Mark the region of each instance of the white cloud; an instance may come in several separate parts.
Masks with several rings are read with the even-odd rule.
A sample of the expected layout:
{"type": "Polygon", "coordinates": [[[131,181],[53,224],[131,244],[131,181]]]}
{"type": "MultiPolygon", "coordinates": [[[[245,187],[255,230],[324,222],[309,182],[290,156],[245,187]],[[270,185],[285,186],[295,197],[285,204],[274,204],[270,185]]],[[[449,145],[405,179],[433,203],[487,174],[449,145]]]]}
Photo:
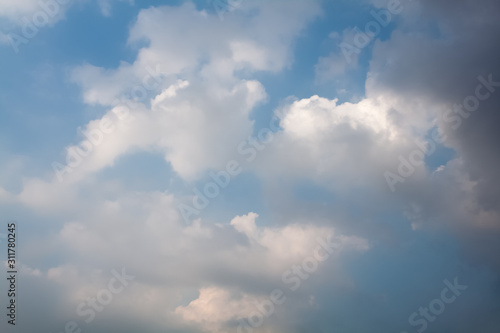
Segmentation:
{"type": "Polygon", "coordinates": [[[248,317],[255,309],[255,303],[261,301],[266,298],[252,296],[244,293],[238,297],[229,291],[222,288],[214,287],[209,287],[200,289],[198,298],[192,301],[186,307],[180,306],[175,309],[175,313],[181,317],[185,322],[195,322],[209,331],[214,332],[229,332],[232,330],[223,328],[223,324],[230,321],[248,317]]]}
{"type": "MultiPolygon", "coordinates": [[[[111,165],[114,159],[132,149],[157,149],[164,153],[166,159],[183,178],[192,179],[208,168],[219,168],[229,160],[236,144],[252,133],[253,124],[248,118],[252,109],[266,98],[265,90],[259,82],[239,79],[235,73],[238,69],[275,71],[283,68],[289,63],[292,40],[311,18],[317,15],[319,10],[316,3],[299,3],[287,4],[285,13],[277,4],[257,2],[234,13],[239,20],[227,18],[223,25],[217,16],[196,10],[193,4],[187,3],[179,7],[162,7],[143,10],[131,30],[129,43],[147,40],[150,45],[140,50],[136,61],[132,64],[123,63],[117,70],[107,70],[88,65],[77,68],[73,73],[73,80],[82,85],[85,102],[115,106],[117,98],[132,94],[137,87],[154,70],[164,81],[159,87],[148,92],[149,96],[133,111],[134,117],[126,132],[114,133],[86,159],[87,171],[94,172],[105,166],[111,165]],[[178,82],[189,81],[189,86],[177,87],[178,82]],[[257,11],[258,15],[246,16],[245,11],[257,11]],[[266,26],[276,26],[276,20],[284,24],[270,30],[266,26]],[[107,161],[98,162],[96,156],[100,156],[107,161]],[[146,106],[152,98],[151,107],[146,106]]],[[[90,123],[86,129],[92,128],[96,123],[90,123]]]]}
{"type": "Polygon", "coordinates": [[[0,3],[0,17],[13,18],[17,18],[18,16],[31,14],[40,9],[39,0],[25,0],[21,1],[11,0],[2,0],[0,3]]]}
{"type": "Polygon", "coordinates": [[[28,0],[18,1],[6,0],[0,2],[0,26],[4,31],[5,37],[0,39],[6,38],[10,41],[6,36],[10,33],[18,35],[17,39],[22,38],[33,39],[33,34],[37,34],[38,30],[46,26],[50,26],[63,19],[68,8],[74,4],[75,0],[68,1],[54,0],[28,0]]]}
{"type": "MultiPolygon", "coordinates": [[[[337,101],[316,96],[291,102],[278,111],[283,131],[276,134],[276,138],[262,154],[263,156],[255,167],[266,180],[271,182],[276,175],[287,176],[291,179],[304,176],[330,189],[352,191],[355,184],[386,191],[387,185],[383,177],[384,171],[393,169],[400,154],[407,155],[416,146],[412,139],[420,137],[414,133],[425,133],[410,130],[398,123],[394,116],[403,107],[396,101],[382,97],[368,97],[357,103],[344,103],[337,106],[337,101]]],[[[420,166],[415,174],[425,173],[425,166],[420,166]]]]}
{"type": "Polygon", "coordinates": [[[51,180],[25,179],[23,189],[17,197],[19,201],[40,211],[55,211],[61,207],[72,207],[76,205],[74,193],[79,190],[72,185],[90,177],[104,168],[112,166],[117,158],[130,152],[140,150],[161,152],[179,175],[188,180],[197,178],[208,168],[220,169],[236,154],[234,146],[252,133],[253,123],[249,118],[250,113],[257,104],[266,100],[265,88],[257,81],[240,79],[236,74],[237,69],[275,71],[283,68],[289,64],[292,40],[305,26],[307,22],[320,12],[316,2],[287,4],[285,12],[277,3],[255,2],[234,12],[222,23],[218,17],[196,9],[193,4],[187,3],[179,7],[161,7],[142,10],[130,33],[130,44],[146,39],[150,45],[139,50],[138,57],[133,64],[122,63],[118,69],[105,69],[86,64],[77,68],[72,73],[73,80],[82,86],[85,103],[107,105],[110,109],[102,118],[91,121],[81,129],[83,133],[100,133],[89,139],[83,135],[79,144],[67,146],[64,158],[59,163],[51,180]],[[255,50],[250,54],[242,54],[242,46],[255,50]],[[103,134],[102,122],[113,128],[103,134]],[[123,112],[129,112],[130,118],[122,119],[123,112]],[[258,15],[246,16],[247,12],[257,12],[258,15]],[[122,102],[131,100],[139,96],[138,102],[122,102]],[[63,185],[59,182],[62,173],[63,185]],[[62,169],[68,165],[75,167],[62,169]]]}

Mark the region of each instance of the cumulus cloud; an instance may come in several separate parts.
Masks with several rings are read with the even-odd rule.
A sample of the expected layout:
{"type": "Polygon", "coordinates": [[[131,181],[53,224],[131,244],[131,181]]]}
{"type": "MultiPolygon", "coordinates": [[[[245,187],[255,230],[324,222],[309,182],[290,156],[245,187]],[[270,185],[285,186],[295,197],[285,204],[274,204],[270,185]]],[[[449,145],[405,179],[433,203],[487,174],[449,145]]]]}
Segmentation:
{"type": "MultiPolygon", "coordinates": [[[[353,189],[353,185],[383,189],[386,184],[381,176],[401,154],[405,154],[413,148],[415,136],[397,123],[393,115],[398,105],[384,96],[364,99],[357,103],[344,103],[337,106],[337,100],[331,100],[317,96],[313,96],[286,105],[278,112],[283,130],[276,135],[275,142],[266,153],[266,158],[262,160],[262,172],[266,175],[287,175],[294,178],[303,175],[333,189],[353,189]]],[[[425,174],[425,168],[421,168],[420,172],[425,174]]]]}
{"type": "MultiPolygon", "coordinates": [[[[102,116],[80,126],[78,143],[67,146],[60,161],[53,165],[53,175],[45,178],[25,178],[18,193],[3,185],[23,164],[12,162],[1,170],[0,202],[51,218],[49,235],[30,235],[35,244],[46,244],[29,255],[23,269],[36,295],[51,301],[41,325],[49,330],[75,316],[76,307],[106,287],[114,269],[124,268],[136,278],[92,328],[97,332],[110,332],[110,328],[128,331],[230,332],[277,288],[287,288],[282,275],[314,254],[320,239],[330,239],[336,247],[308,283],[288,296],[288,301],[261,330],[274,332],[329,331],[333,328],[366,330],[356,313],[371,323],[397,329],[391,305],[402,319],[399,289],[403,283],[419,285],[420,281],[405,281],[395,258],[408,262],[399,252],[414,250],[414,240],[440,230],[455,237],[469,263],[484,264],[498,273],[498,240],[499,230],[497,120],[498,95],[485,87],[490,96],[456,128],[443,117],[467,96],[475,94],[479,76],[499,82],[497,2],[493,1],[438,1],[420,1],[406,9],[388,40],[375,42],[365,87],[366,95],[354,103],[312,94],[282,101],[275,113],[281,126],[247,171],[262,187],[263,209],[239,209],[228,218],[213,215],[185,225],[177,206],[183,194],[173,191],[131,192],[115,182],[97,178],[105,170],[113,170],[119,158],[139,151],[160,154],[185,185],[201,179],[207,169],[221,170],[237,153],[237,145],[255,132],[251,113],[268,100],[269,91],[260,77],[288,70],[293,63],[294,40],[321,11],[317,1],[247,1],[220,20],[217,14],[188,2],[178,6],[160,6],[141,10],[130,29],[128,45],[137,51],[137,58],[111,69],[83,63],[71,72],[71,80],[81,88],[83,102],[104,109],[102,116]],[[455,149],[457,155],[437,168],[426,165],[422,143],[435,128],[441,130],[444,145],[455,149]],[[397,170],[402,157],[408,156],[420,148],[422,160],[393,194],[383,172],[397,170]],[[350,310],[353,324],[343,317],[344,306],[350,310]],[[386,281],[386,291],[376,289],[386,281]],[[359,303],[371,305],[370,312],[359,303]]],[[[317,83],[342,76],[352,67],[339,51],[319,59],[315,68],[317,83]]],[[[449,260],[440,248],[415,261],[449,260]]],[[[12,13],[30,12],[32,4],[4,3],[12,13]]],[[[448,326],[467,333],[471,328],[454,321],[448,326]]],[[[240,193],[246,207],[254,205],[246,194],[246,186],[240,193]]],[[[421,295],[411,295],[411,307],[421,301],[421,295]]],[[[351,36],[330,35],[340,41],[351,36]]],[[[492,332],[497,322],[488,317],[492,332]]],[[[370,2],[378,7],[385,4],[379,0],[370,2]]],[[[102,9],[109,14],[105,0],[102,9]]]]}
{"type": "MultiPolygon", "coordinates": [[[[99,155],[108,160],[92,168],[97,171],[134,147],[141,149],[159,149],[182,177],[192,179],[208,168],[217,168],[226,163],[234,149],[226,142],[238,142],[252,133],[253,124],[249,119],[249,114],[255,106],[266,99],[265,90],[258,81],[240,79],[237,74],[239,70],[262,71],[275,71],[283,69],[290,62],[290,49],[293,38],[304,26],[307,21],[319,13],[316,3],[305,4],[300,2],[295,2],[285,6],[287,10],[283,13],[277,3],[267,4],[257,2],[237,11],[242,13],[222,23],[217,17],[198,10],[190,3],[177,7],[160,7],[143,10],[131,30],[129,42],[147,41],[149,46],[141,49],[134,64],[122,64],[117,70],[107,70],[86,64],[73,72],[73,80],[82,86],[84,99],[88,103],[116,106],[120,98],[137,99],[136,88],[144,86],[145,78],[151,78],[152,72],[162,80],[132,111],[134,116],[127,133],[119,134],[96,147],[88,161],[99,155]],[[171,93],[179,80],[188,82],[175,94],[171,93]],[[277,20],[284,23],[270,33],[265,27],[276,24],[277,20]],[[243,14],[247,11],[257,10],[259,15],[249,17],[243,14]],[[245,29],[249,24],[255,29],[245,29]],[[288,20],[294,16],[297,20],[288,20]]],[[[87,132],[93,128],[94,122],[87,125],[87,132]]]]}
{"type": "Polygon", "coordinates": [[[176,308],[175,313],[180,316],[187,322],[194,322],[200,325],[210,332],[229,332],[230,330],[221,329],[222,323],[228,322],[236,318],[240,319],[246,317],[255,310],[255,303],[264,300],[264,297],[257,298],[244,294],[237,298],[227,290],[214,287],[209,288],[204,288],[200,290],[198,299],[192,301],[185,307],[181,306],[176,308]]]}

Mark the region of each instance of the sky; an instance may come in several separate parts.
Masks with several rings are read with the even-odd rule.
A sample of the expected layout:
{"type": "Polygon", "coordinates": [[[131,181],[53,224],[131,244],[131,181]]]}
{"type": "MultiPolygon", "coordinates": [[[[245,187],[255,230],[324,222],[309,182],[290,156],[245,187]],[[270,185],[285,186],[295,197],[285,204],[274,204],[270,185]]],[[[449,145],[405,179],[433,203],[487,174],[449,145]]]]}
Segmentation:
{"type": "Polygon", "coordinates": [[[495,0],[134,0],[0,0],[0,256],[2,263],[0,290],[1,332],[102,333],[114,332],[243,333],[409,333],[413,332],[496,333],[500,331],[500,190],[499,167],[500,45],[500,3],[495,0]],[[15,281],[9,280],[7,250],[15,232],[15,281]],[[9,307],[15,301],[15,318],[9,307]]]}

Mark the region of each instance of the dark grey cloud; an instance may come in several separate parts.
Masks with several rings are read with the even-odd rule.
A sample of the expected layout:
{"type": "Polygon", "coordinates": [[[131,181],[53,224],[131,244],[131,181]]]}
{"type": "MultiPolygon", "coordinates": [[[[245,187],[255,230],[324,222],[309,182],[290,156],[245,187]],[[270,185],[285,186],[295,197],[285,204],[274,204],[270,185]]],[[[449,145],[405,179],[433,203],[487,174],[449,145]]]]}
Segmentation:
{"type": "Polygon", "coordinates": [[[457,151],[460,162],[449,165],[447,171],[438,174],[427,184],[416,185],[411,196],[421,204],[429,227],[445,220],[468,245],[467,256],[474,256],[474,261],[493,265],[498,272],[500,266],[497,257],[500,232],[500,178],[497,173],[500,162],[500,132],[497,127],[500,122],[500,87],[481,88],[480,93],[489,97],[480,101],[476,111],[466,113],[457,120],[457,113],[451,111],[456,104],[473,103],[476,97],[465,99],[469,96],[475,96],[477,87],[482,81],[478,77],[500,83],[500,23],[498,19],[500,12],[500,2],[491,0],[475,1],[464,0],[456,1],[422,1],[404,14],[390,40],[375,44],[371,65],[371,73],[376,79],[368,83],[368,87],[374,91],[396,94],[408,99],[410,111],[414,100],[423,101],[447,137],[444,142],[457,151]],[[453,116],[455,120],[448,120],[453,116]]]}

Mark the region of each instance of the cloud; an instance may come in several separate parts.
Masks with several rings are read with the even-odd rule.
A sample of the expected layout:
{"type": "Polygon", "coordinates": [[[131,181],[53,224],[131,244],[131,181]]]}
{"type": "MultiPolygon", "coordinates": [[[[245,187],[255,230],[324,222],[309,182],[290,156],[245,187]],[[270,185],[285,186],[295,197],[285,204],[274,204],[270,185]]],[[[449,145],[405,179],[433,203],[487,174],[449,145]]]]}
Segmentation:
{"type": "Polygon", "coordinates": [[[265,297],[253,297],[247,294],[243,294],[239,297],[236,297],[227,290],[214,287],[200,289],[200,294],[198,298],[192,301],[185,307],[180,306],[174,311],[177,315],[181,316],[184,321],[189,322],[194,322],[200,325],[210,332],[230,332],[230,329],[227,330],[222,328],[222,323],[229,322],[232,320],[244,318],[250,315],[255,309],[255,303],[265,300],[265,297]],[[226,309],[223,311],[220,309],[226,309]]]}
{"type": "MultiPolygon", "coordinates": [[[[282,273],[294,264],[299,264],[307,257],[313,255],[320,239],[330,238],[337,246],[332,251],[332,257],[324,265],[330,268],[340,264],[338,259],[346,252],[359,252],[369,249],[365,239],[341,235],[331,228],[317,227],[312,224],[293,223],[285,227],[269,227],[257,225],[255,213],[234,217],[231,221],[214,225],[198,219],[192,226],[186,226],[178,214],[173,194],[159,193],[122,194],[118,200],[94,203],[92,209],[80,214],[78,220],[64,222],[53,241],[57,245],[52,251],[65,250],[65,259],[54,265],[38,266],[36,257],[28,266],[29,270],[35,272],[36,284],[50,283],[59,286],[63,298],[57,306],[68,319],[74,318],[80,325],[85,325],[81,316],[74,316],[77,306],[106,287],[114,269],[124,267],[127,273],[136,277],[124,293],[116,296],[116,300],[106,309],[101,322],[120,314],[136,321],[147,321],[164,329],[186,327],[193,327],[195,331],[209,330],[216,331],[228,330],[234,320],[248,316],[255,308],[254,300],[263,300],[273,287],[282,283],[281,279],[282,273]],[[219,311],[223,303],[228,307],[228,311],[219,311]],[[191,296],[199,290],[199,297],[191,296]]],[[[50,257],[56,253],[43,253],[43,257],[50,257]]],[[[57,322],[53,317],[46,319],[57,322]]]]}
{"type": "Polygon", "coordinates": [[[0,12],[2,17],[11,18],[16,18],[19,16],[32,14],[36,11],[40,9],[39,1],[35,0],[18,1],[12,0],[5,0],[0,3],[0,12]]]}
{"type": "MultiPolygon", "coordinates": [[[[332,189],[352,191],[354,184],[365,187],[383,189],[387,186],[381,176],[401,154],[405,154],[413,147],[415,136],[397,123],[393,116],[395,109],[400,107],[396,102],[383,96],[366,98],[357,103],[344,103],[337,106],[337,100],[331,100],[317,96],[313,96],[284,105],[278,112],[283,130],[276,135],[275,142],[264,152],[264,156],[257,167],[270,182],[275,175],[287,176],[291,179],[304,176],[332,189]]],[[[420,168],[421,172],[425,173],[425,168],[420,168]]]]}
{"type": "MultiPolygon", "coordinates": [[[[116,158],[134,149],[147,150],[158,150],[165,154],[165,158],[183,178],[192,180],[209,168],[219,168],[226,163],[234,152],[233,142],[239,142],[251,134],[253,123],[249,119],[250,112],[267,98],[265,91],[259,81],[239,79],[237,72],[241,70],[260,71],[277,71],[283,69],[290,61],[290,50],[293,39],[319,11],[317,4],[297,2],[286,6],[287,10],[283,12],[277,4],[256,3],[248,6],[247,11],[258,11],[258,15],[247,17],[242,9],[237,19],[229,17],[223,24],[217,17],[198,10],[190,2],[178,7],[166,6],[142,10],[130,33],[129,43],[133,44],[142,40],[147,41],[149,46],[140,49],[136,61],[132,64],[122,63],[118,69],[108,70],[87,64],[75,69],[71,78],[82,87],[85,102],[113,107],[105,117],[115,119],[119,107],[128,109],[134,120],[125,126],[121,120],[116,123],[117,130],[96,146],[75,173],[80,177],[111,165],[116,158]],[[274,25],[279,21],[283,23],[270,34],[267,26],[274,25]],[[175,88],[178,82],[188,82],[181,87],[175,88]],[[249,24],[255,29],[246,29],[249,24]],[[298,19],[289,21],[290,16],[298,19]],[[174,34],[167,31],[181,31],[174,34]]],[[[82,132],[89,133],[97,128],[102,119],[90,122],[82,132]]],[[[68,149],[68,154],[78,148],[71,145],[68,149]]]]}
{"type": "MultiPolygon", "coordinates": [[[[498,93],[491,93],[489,98],[481,102],[477,111],[453,122],[449,121],[450,114],[457,114],[455,105],[462,105],[468,96],[474,96],[481,76],[486,80],[500,81],[500,70],[497,59],[500,51],[495,40],[500,32],[500,26],[494,14],[500,10],[496,1],[483,1],[480,5],[473,1],[464,0],[456,2],[445,1],[421,2],[418,9],[408,11],[401,25],[386,42],[376,42],[367,83],[367,94],[382,93],[398,95],[410,99],[420,99],[427,110],[427,117],[434,120],[445,135],[445,144],[457,151],[457,160],[449,162],[443,171],[435,174],[432,181],[439,181],[441,194],[439,198],[432,196],[436,201],[432,203],[424,197],[437,191],[437,187],[429,185],[430,189],[419,191],[421,197],[414,200],[419,201],[430,216],[442,216],[451,230],[459,231],[469,251],[484,248],[478,244],[485,241],[493,247],[492,234],[498,235],[498,223],[494,222],[499,212],[498,192],[499,184],[495,167],[500,159],[496,145],[499,140],[495,124],[499,122],[497,108],[500,98],[498,93]],[[455,207],[467,207],[468,213],[459,217],[456,213],[462,210],[455,207]],[[457,196],[456,191],[465,191],[463,196],[457,196]],[[467,229],[463,227],[464,220],[469,220],[467,229]],[[456,198],[452,207],[449,198],[456,198]],[[431,29],[437,24],[437,32],[431,29]]],[[[415,107],[410,107],[405,117],[408,121],[417,122],[415,107]]],[[[493,254],[485,250],[482,254],[483,258],[487,256],[498,270],[498,264],[493,254]]],[[[429,219],[423,224],[430,227],[435,224],[434,219],[429,219]]]]}
{"type": "MultiPolygon", "coordinates": [[[[47,228],[32,221],[31,250],[24,267],[28,295],[37,295],[44,305],[24,301],[27,313],[44,314],[30,325],[54,331],[75,315],[76,306],[104,288],[114,269],[123,267],[137,278],[92,327],[94,332],[126,331],[233,332],[239,320],[251,315],[256,302],[262,302],[274,288],[284,288],[282,274],[314,254],[319,238],[330,237],[337,245],[331,256],[300,289],[288,295],[287,301],[261,330],[277,332],[379,329],[407,323],[407,308],[413,309],[427,293],[429,280],[439,284],[452,266],[477,274],[477,269],[464,268],[460,256],[449,255],[448,234],[458,241],[465,258],[474,265],[484,264],[498,273],[498,246],[497,107],[500,96],[493,95],[457,129],[440,117],[475,92],[478,74],[499,80],[497,2],[485,0],[482,6],[463,0],[454,2],[441,0],[409,6],[389,40],[375,42],[366,83],[366,95],[357,102],[344,102],[310,93],[306,97],[286,99],[276,111],[281,128],[246,171],[262,185],[262,209],[257,210],[246,187],[230,193],[252,209],[239,209],[228,218],[220,218],[220,211],[186,225],[176,209],[183,192],[173,189],[148,192],[129,191],[116,181],[99,178],[104,170],[112,171],[120,157],[138,152],[159,153],[181,179],[182,186],[201,179],[207,169],[221,169],[237,152],[236,145],[254,133],[253,111],[269,99],[262,77],[289,69],[293,61],[294,40],[321,11],[317,2],[261,1],[246,2],[220,20],[218,16],[191,3],[141,10],[130,31],[129,46],[137,50],[137,59],[110,69],[86,63],[74,69],[70,78],[81,87],[83,102],[104,109],[102,116],[82,125],[77,142],[66,147],[59,172],[45,178],[25,178],[20,192],[0,187],[0,202],[34,214],[33,221],[46,216],[47,228]],[[458,154],[438,168],[420,163],[394,194],[389,190],[383,174],[398,167],[399,157],[408,155],[437,127],[447,136],[443,142],[458,154]],[[433,236],[443,230],[447,237],[433,236]],[[422,262],[430,269],[419,269],[422,262]]],[[[493,333],[498,323],[489,317],[484,305],[494,304],[497,273],[476,283],[477,298],[491,297],[486,303],[464,301],[464,309],[474,308],[493,333]]],[[[317,75],[325,71],[327,79],[347,73],[339,52],[318,60],[317,75]]],[[[436,324],[468,333],[474,325],[453,318],[436,324]]],[[[13,161],[1,169],[2,185],[25,164],[13,161]]]]}

